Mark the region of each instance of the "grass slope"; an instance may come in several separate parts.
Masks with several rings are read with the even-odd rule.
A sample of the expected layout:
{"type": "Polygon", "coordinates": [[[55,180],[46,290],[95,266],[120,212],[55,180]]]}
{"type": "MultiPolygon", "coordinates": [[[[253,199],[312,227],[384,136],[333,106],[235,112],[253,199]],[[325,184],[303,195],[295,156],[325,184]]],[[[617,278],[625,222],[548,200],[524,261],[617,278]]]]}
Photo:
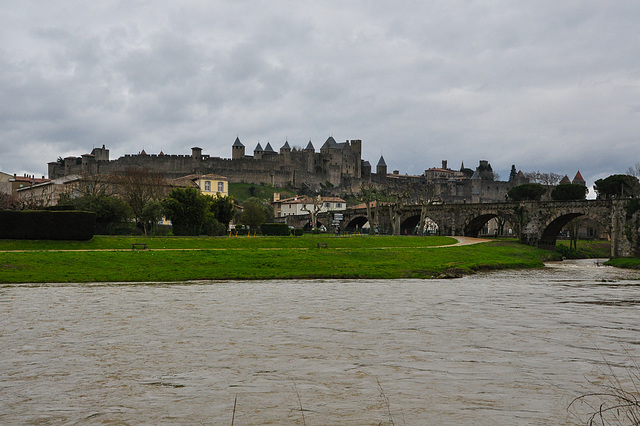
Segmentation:
{"type": "Polygon", "coordinates": [[[254,197],[271,202],[273,199],[273,194],[278,191],[281,195],[281,198],[288,198],[296,195],[294,192],[268,185],[257,185],[245,183],[229,183],[229,195],[233,197],[236,202],[242,205],[248,198],[254,197]]]}
{"type": "Polygon", "coordinates": [[[225,238],[149,238],[150,250],[141,251],[125,250],[108,251],[115,247],[130,246],[130,238],[116,237],[96,237],[92,247],[86,251],[48,251],[59,242],[42,242],[39,250],[37,242],[21,242],[32,246],[34,251],[0,253],[0,283],[90,282],[140,282],[202,280],[353,278],[431,278],[447,271],[462,273],[492,269],[541,267],[543,261],[557,258],[557,254],[510,242],[495,242],[465,246],[433,248],[434,245],[451,243],[452,239],[444,237],[415,238],[399,237],[377,237],[225,238]],[[173,245],[172,250],[165,250],[151,245],[162,242],[164,246],[173,245]],[[317,242],[327,242],[328,248],[317,248],[317,242]]]}
{"type": "Polygon", "coordinates": [[[616,267],[627,269],[640,269],[640,258],[614,258],[616,259],[611,259],[604,264],[607,265],[616,267]]]}

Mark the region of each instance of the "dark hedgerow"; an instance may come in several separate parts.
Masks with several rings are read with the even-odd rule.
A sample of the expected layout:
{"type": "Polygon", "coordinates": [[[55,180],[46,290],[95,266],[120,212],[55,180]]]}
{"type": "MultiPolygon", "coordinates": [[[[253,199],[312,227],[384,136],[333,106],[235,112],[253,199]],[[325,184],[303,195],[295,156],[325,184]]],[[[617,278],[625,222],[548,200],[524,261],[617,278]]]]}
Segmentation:
{"type": "Polygon", "coordinates": [[[262,235],[277,236],[286,236],[290,235],[289,225],[282,223],[265,223],[261,225],[261,231],[262,235]]]}
{"type": "Polygon", "coordinates": [[[5,239],[59,240],[90,240],[94,235],[97,213],[81,211],[17,211],[1,210],[0,215],[0,238],[5,239]]]}

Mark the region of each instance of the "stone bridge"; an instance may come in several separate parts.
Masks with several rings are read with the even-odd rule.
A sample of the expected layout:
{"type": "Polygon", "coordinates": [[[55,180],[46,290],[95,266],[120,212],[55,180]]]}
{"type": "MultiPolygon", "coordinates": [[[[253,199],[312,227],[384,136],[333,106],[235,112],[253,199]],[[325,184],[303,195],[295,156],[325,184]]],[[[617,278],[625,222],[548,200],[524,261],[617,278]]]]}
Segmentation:
{"type": "MultiPolygon", "coordinates": [[[[439,235],[476,237],[488,221],[494,218],[500,218],[510,224],[516,232],[522,243],[546,249],[555,249],[557,235],[573,218],[586,217],[602,225],[611,237],[611,257],[624,257],[637,255],[638,231],[635,226],[630,227],[626,215],[626,207],[629,200],[577,200],[575,201],[540,201],[467,204],[444,204],[424,206],[426,216],[436,223],[439,235]]],[[[420,220],[423,207],[419,205],[408,205],[403,207],[392,225],[388,206],[381,205],[373,215],[381,233],[414,234],[420,220]]],[[[342,230],[361,229],[368,221],[366,208],[350,208],[342,212],[343,216],[341,226],[342,230]]],[[[309,216],[290,216],[282,219],[293,226],[302,227],[309,222],[309,216]]],[[[330,228],[333,217],[333,212],[319,214],[318,222],[330,228]]]]}

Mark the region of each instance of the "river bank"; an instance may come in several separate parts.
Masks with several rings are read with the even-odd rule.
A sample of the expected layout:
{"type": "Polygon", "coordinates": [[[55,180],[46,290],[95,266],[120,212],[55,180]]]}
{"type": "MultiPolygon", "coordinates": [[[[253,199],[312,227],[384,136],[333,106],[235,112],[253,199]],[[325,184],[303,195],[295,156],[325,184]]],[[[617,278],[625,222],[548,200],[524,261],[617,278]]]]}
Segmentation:
{"type": "Polygon", "coordinates": [[[559,254],[519,244],[513,241],[483,241],[479,244],[463,244],[450,237],[428,237],[354,236],[346,237],[324,236],[304,236],[298,237],[179,238],[94,237],[91,242],[0,241],[0,283],[172,282],[176,281],[221,280],[302,279],[336,278],[345,279],[378,279],[458,277],[479,271],[539,268],[547,261],[561,259],[559,254]],[[132,243],[147,243],[148,250],[131,250],[132,243]]]}

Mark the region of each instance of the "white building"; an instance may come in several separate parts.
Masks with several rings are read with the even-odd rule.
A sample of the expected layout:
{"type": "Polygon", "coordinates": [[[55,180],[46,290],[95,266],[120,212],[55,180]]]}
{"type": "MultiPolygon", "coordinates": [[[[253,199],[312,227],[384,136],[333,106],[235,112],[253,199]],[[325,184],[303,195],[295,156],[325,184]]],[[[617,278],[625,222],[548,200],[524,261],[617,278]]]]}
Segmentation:
{"type": "Polygon", "coordinates": [[[342,211],[346,209],[346,201],[338,197],[320,197],[319,200],[308,196],[298,196],[286,199],[280,199],[278,193],[275,193],[273,204],[275,217],[282,217],[296,215],[306,215],[312,212],[342,211]]]}

